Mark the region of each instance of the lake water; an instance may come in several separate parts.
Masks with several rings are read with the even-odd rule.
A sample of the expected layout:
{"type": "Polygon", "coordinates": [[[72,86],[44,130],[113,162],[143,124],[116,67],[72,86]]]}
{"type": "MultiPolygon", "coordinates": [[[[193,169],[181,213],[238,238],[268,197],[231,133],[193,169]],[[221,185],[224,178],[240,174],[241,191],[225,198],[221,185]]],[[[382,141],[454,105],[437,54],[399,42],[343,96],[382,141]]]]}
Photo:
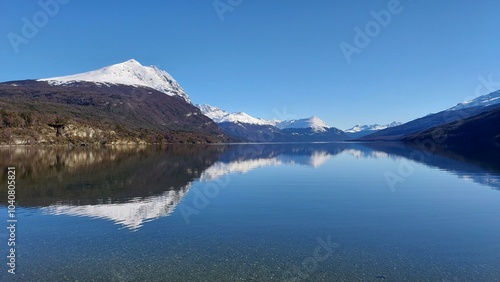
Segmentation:
{"type": "Polygon", "coordinates": [[[461,150],[427,150],[395,144],[338,143],[334,144],[272,144],[167,146],[163,148],[139,147],[80,148],[22,147],[0,149],[2,206],[0,213],[4,227],[0,229],[0,243],[4,262],[0,274],[1,281],[396,281],[500,281],[500,154],[494,149],[473,153],[461,150]],[[7,191],[7,166],[16,167],[16,275],[8,273],[7,191]]]}

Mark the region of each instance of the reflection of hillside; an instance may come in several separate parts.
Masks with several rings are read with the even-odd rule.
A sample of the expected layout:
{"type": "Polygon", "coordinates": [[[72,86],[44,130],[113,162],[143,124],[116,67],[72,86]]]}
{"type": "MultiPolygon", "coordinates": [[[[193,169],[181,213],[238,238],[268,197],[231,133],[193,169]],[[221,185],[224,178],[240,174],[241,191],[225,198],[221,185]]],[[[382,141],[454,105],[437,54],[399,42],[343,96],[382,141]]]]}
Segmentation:
{"type": "Polygon", "coordinates": [[[125,203],[114,203],[116,204],[107,203],[92,205],[71,205],[57,204],[42,208],[43,213],[54,215],[62,215],[79,216],[104,219],[110,220],[122,225],[132,230],[137,230],[145,223],[171,214],[189,190],[190,184],[188,186],[179,190],[173,190],[167,191],[160,195],[143,198],[133,199],[125,203]]]}
{"type": "Polygon", "coordinates": [[[500,148],[496,147],[484,148],[476,148],[472,146],[466,148],[462,147],[434,147],[432,151],[426,150],[425,148],[413,146],[408,146],[403,143],[396,142],[382,143],[377,143],[362,143],[367,149],[385,152],[391,156],[397,156],[416,161],[424,164],[428,166],[434,167],[448,171],[466,180],[470,180],[480,184],[489,186],[500,190],[500,152],[500,148]]]}
{"type": "MultiPolygon", "coordinates": [[[[88,204],[98,203],[104,199],[110,199],[113,203],[124,202],[136,197],[147,197],[161,194],[168,190],[180,189],[201,175],[203,171],[217,160],[224,147],[179,145],[162,148],[145,147],[117,148],[113,147],[95,148],[49,148],[39,154],[35,151],[41,148],[21,148],[21,150],[2,151],[2,166],[16,166],[17,180],[17,197],[19,205],[36,206],[44,206],[59,202],[67,203],[88,204]]],[[[1,181],[6,181],[6,175],[2,170],[1,181]]],[[[6,188],[2,186],[0,192],[4,193],[6,188]]]]}
{"type": "Polygon", "coordinates": [[[118,154],[135,154],[145,149],[145,146],[119,146],[105,147],[105,150],[88,149],[80,147],[54,146],[41,146],[37,147],[29,146],[18,146],[16,147],[6,147],[0,148],[1,163],[5,165],[9,163],[16,166],[17,173],[23,175],[30,175],[34,177],[42,177],[49,173],[48,167],[54,168],[53,172],[57,172],[61,167],[68,171],[76,171],[84,167],[92,166],[104,161],[114,160],[118,154]]]}

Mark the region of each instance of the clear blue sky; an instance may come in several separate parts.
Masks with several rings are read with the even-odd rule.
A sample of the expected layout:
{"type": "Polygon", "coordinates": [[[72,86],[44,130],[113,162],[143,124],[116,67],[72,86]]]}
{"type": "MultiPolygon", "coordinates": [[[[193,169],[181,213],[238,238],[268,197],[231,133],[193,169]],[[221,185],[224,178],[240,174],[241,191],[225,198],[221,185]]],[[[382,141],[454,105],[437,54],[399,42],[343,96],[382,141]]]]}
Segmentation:
{"type": "MultiPolygon", "coordinates": [[[[317,115],[330,125],[344,129],[358,124],[406,121],[447,108],[475,95],[480,82],[478,77],[491,78],[500,89],[500,39],[498,35],[500,2],[496,0],[462,1],[401,0],[385,26],[369,25],[374,18],[370,11],[387,10],[392,0],[339,1],[325,0],[299,1],[245,0],[223,14],[224,20],[219,17],[212,0],[100,1],[64,0],[70,3],[59,5],[59,11],[48,16],[48,22],[44,23],[43,9],[34,1],[2,0],[0,4],[0,81],[51,77],[88,71],[134,58],[145,65],[156,65],[170,73],[183,87],[195,103],[208,103],[230,111],[243,111],[262,118],[305,117],[317,115]],[[354,47],[355,27],[365,30],[367,24],[371,29],[370,42],[351,55],[349,64],[339,46],[343,42],[354,47]],[[40,28],[23,43],[18,43],[18,53],[14,52],[9,32],[22,36],[23,16],[31,22],[37,20],[40,28]]],[[[220,3],[238,3],[238,0],[220,0],[220,3]]]]}

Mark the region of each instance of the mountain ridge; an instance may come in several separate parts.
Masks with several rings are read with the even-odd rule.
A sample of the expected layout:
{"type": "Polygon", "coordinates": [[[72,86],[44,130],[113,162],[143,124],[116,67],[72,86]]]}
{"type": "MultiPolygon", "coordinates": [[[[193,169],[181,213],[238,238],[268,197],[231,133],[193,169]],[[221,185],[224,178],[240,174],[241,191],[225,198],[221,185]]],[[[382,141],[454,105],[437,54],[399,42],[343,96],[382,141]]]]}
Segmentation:
{"type": "Polygon", "coordinates": [[[131,59],[124,62],[100,68],[95,70],[71,75],[40,79],[36,81],[46,81],[50,84],[55,85],[68,85],[75,82],[88,82],[110,84],[119,84],[133,86],[142,86],[151,88],[171,96],[179,96],[191,104],[190,98],[179,84],[169,73],[154,66],[144,66],[134,59],[131,59]]]}
{"type": "Polygon", "coordinates": [[[448,111],[460,110],[462,109],[481,106],[484,107],[493,105],[498,104],[500,103],[500,90],[498,90],[487,94],[479,96],[472,100],[465,101],[456,105],[456,106],[450,108],[445,111],[448,111]]]}
{"type": "Polygon", "coordinates": [[[254,117],[244,112],[237,112],[231,113],[214,106],[207,104],[196,104],[195,106],[199,108],[204,115],[212,119],[215,123],[232,122],[238,122],[250,124],[265,125],[270,125],[275,126],[276,122],[254,117]]]}
{"type": "Polygon", "coordinates": [[[230,113],[217,107],[206,104],[196,106],[201,110],[201,112],[216,122],[223,131],[227,135],[242,141],[259,142],[314,142],[337,141],[343,141],[348,139],[347,135],[341,130],[334,127],[330,127],[318,117],[314,116],[307,118],[282,121],[278,120],[271,121],[253,117],[243,112],[230,113]]]}

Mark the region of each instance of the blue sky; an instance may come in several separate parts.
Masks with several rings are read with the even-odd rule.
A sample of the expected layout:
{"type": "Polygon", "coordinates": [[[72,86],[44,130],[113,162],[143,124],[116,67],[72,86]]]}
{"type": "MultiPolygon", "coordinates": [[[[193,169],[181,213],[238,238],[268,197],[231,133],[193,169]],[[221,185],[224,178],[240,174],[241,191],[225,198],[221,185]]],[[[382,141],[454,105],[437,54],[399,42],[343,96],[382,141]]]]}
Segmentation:
{"type": "Polygon", "coordinates": [[[500,87],[500,39],[498,35],[500,2],[493,0],[475,1],[385,0],[347,1],[315,0],[310,1],[222,0],[217,2],[221,8],[218,12],[212,0],[113,1],[50,0],[32,1],[4,0],[0,2],[0,81],[50,77],[84,72],[133,58],[145,65],[156,65],[170,73],[183,87],[195,103],[208,103],[230,111],[243,111],[261,118],[297,118],[317,115],[330,125],[344,129],[357,124],[403,122],[450,107],[459,102],[500,87]],[[38,25],[36,32],[29,30],[23,35],[23,18],[38,25]],[[57,3],[57,9],[52,5],[48,15],[39,3],[57,3]],[[349,63],[340,45],[352,47],[349,63]],[[355,41],[356,27],[364,34],[355,41]],[[13,34],[23,37],[23,41],[13,41],[13,34]],[[380,14],[378,22],[374,13],[380,14]],[[365,36],[370,40],[361,40],[365,36]]]}

